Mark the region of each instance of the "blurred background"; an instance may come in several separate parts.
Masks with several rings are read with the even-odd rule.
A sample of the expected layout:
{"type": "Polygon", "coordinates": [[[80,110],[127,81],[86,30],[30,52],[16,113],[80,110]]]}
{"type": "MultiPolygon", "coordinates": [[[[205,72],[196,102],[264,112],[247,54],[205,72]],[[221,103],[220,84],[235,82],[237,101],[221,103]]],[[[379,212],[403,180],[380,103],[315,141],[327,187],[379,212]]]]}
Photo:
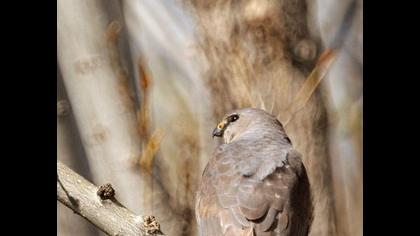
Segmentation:
{"type": "MultiPolygon", "coordinates": [[[[216,144],[211,137],[211,132],[222,116],[231,109],[250,106],[264,109],[277,116],[284,125],[296,149],[302,153],[312,186],[315,204],[315,218],[310,235],[362,235],[363,132],[363,2],[359,0],[317,0],[313,1],[295,0],[123,0],[119,1],[105,0],[57,0],[57,159],[96,185],[111,183],[115,189],[120,202],[137,214],[156,215],[165,235],[197,235],[194,211],[195,195],[202,171],[216,144]]],[[[57,201],[57,235],[105,235],[91,224],[57,201]]]]}

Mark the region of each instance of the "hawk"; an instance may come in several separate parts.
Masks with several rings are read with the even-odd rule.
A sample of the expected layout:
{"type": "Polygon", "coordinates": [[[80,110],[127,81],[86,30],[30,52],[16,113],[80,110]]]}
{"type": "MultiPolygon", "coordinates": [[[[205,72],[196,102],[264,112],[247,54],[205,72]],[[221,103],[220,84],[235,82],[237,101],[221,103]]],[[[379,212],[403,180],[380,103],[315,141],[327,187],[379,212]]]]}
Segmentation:
{"type": "Polygon", "coordinates": [[[312,219],[313,210],[310,192],[310,186],[306,171],[299,153],[295,150],[282,125],[275,117],[264,111],[259,109],[246,108],[228,113],[213,131],[213,137],[223,137],[223,142],[215,150],[204,170],[196,202],[196,214],[200,235],[211,236],[232,235],[239,236],[246,235],[263,236],[267,235],[296,236],[308,235],[312,219]]]}

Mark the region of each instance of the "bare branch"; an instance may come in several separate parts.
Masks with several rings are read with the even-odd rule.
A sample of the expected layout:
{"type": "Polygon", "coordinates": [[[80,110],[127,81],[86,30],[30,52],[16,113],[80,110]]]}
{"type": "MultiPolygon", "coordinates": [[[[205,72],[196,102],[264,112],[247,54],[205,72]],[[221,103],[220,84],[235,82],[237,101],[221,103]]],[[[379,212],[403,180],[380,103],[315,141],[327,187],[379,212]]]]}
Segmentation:
{"type": "Polygon", "coordinates": [[[140,216],[136,215],[118,202],[112,193],[108,200],[102,200],[97,194],[104,191],[113,193],[115,192],[109,184],[102,186],[99,188],[82,177],[60,162],[57,162],[57,200],[93,224],[101,230],[109,235],[152,235],[163,234],[160,230],[160,226],[153,216],[140,216]]]}

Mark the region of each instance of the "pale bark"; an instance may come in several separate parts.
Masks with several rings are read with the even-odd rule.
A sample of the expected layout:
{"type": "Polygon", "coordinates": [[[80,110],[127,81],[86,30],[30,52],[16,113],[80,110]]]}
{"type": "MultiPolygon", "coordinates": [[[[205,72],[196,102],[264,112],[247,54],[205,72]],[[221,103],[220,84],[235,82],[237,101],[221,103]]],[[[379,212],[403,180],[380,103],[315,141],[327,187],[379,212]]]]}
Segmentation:
{"type": "Polygon", "coordinates": [[[331,150],[334,157],[333,168],[333,174],[337,214],[338,235],[344,235],[359,236],[363,235],[363,187],[362,142],[363,80],[363,0],[346,0],[342,1],[326,0],[317,0],[319,31],[323,41],[329,44],[341,36],[342,44],[342,49],[326,80],[328,84],[330,97],[328,106],[331,117],[335,117],[335,122],[331,122],[331,150]],[[352,17],[347,17],[352,10],[352,17]],[[342,22],[341,26],[338,22],[342,22]]]}
{"type": "Polygon", "coordinates": [[[144,179],[135,163],[141,155],[140,140],[136,126],[135,104],[130,93],[126,73],[122,68],[115,42],[118,38],[121,22],[112,22],[109,26],[100,0],[85,1],[81,0],[59,0],[57,9],[58,17],[57,25],[58,59],[66,89],[76,121],[77,125],[93,176],[93,181],[101,183],[112,182],[118,192],[119,199],[125,203],[127,207],[140,214],[150,213],[161,219],[163,230],[168,232],[178,228],[177,219],[168,205],[167,196],[152,177],[149,182],[144,179]]]}
{"type": "Polygon", "coordinates": [[[58,162],[57,165],[57,200],[74,211],[74,213],[78,214],[93,224],[108,235],[133,235],[155,235],[159,232],[160,235],[159,227],[155,225],[150,225],[150,222],[145,221],[145,217],[136,215],[132,212],[120,204],[115,198],[103,200],[97,195],[98,187],[94,185],[79,175],[74,172],[62,163],[58,162]]]}
{"type": "MultiPolygon", "coordinates": [[[[88,177],[91,176],[84,153],[74,121],[73,115],[71,113],[71,109],[66,98],[64,89],[61,78],[57,78],[57,156],[58,160],[65,164],[70,168],[84,176],[88,177]]],[[[85,236],[93,236],[98,234],[97,229],[85,220],[74,214],[73,212],[63,205],[57,202],[57,212],[58,222],[57,233],[61,236],[70,236],[74,235],[85,236]]]]}
{"type": "MultiPolygon", "coordinates": [[[[194,212],[195,193],[197,189],[198,178],[201,173],[200,164],[204,163],[205,159],[200,157],[203,147],[212,149],[210,132],[213,122],[209,124],[203,123],[199,119],[203,110],[209,110],[204,98],[204,87],[199,72],[200,64],[192,53],[194,38],[192,24],[185,24],[190,21],[187,14],[182,13],[182,6],[177,5],[178,1],[148,1],[124,0],[122,4],[132,50],[133,62],[139,64],[143,61],[150,84],[147,91],[141,91],[142,100],[149,109],[149,132],[153,134],[158,128],[164,134],[163,139],[159,146],[159,152],[155,160],[154,171],[159,174],[159,180],[170,197],[169,202],[175,212],[183,218],[183,227],[181,235],[196,235],[196,230],[194,212]],[[205,135],[208,141],[205,145],[200,145],[200,134],[205,135]],[[206,131],[201,133],[200,126],[205,127],[206,131]]],[[[211,121],[209,116],[205,116],[207,121],[211,121]]],[[[139,77],[143,74],[138,71],[139,77]]]]}

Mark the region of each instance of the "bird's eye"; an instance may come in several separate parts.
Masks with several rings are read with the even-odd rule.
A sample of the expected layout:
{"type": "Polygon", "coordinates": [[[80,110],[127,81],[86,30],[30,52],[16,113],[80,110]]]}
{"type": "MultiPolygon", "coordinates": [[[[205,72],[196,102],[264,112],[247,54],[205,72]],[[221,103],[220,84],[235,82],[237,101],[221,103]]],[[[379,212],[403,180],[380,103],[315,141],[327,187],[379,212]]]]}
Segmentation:
{"type": "Polygon", "coordinates": [[[229,118],[229,122],[234,122],[239,119],[239,115],[235,114],[233,116],[232,114],[229,118]]]}

